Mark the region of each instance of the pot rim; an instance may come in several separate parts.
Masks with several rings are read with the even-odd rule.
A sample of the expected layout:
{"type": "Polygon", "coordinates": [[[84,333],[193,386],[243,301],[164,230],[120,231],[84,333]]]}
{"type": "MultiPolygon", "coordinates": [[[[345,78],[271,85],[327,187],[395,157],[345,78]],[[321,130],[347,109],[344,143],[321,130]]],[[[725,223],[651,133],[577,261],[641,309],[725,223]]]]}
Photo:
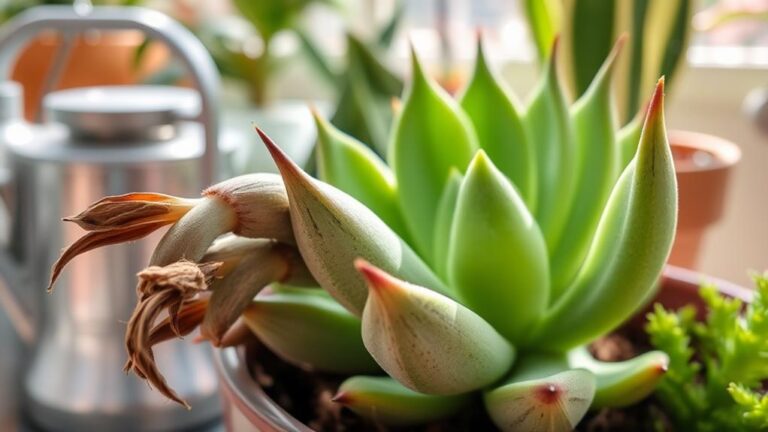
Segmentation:
{"type": "Polygon", "coordinates": [[[720,170],[725,170],[730,168],[738,163],[743,155],[738,145],[731,141],[715,135],[699,132],[680,130],[670,130],[668,133],[670,143],[672,147],[686,148],[707,152],[715,158],[715,162],[711,165],[707,166],[697,166],[691,163],[676,165],[676,170],[683,173],[707,171],[720,170]]]}
{"type": "MultiPolygon", "coordinates": [[[[253,378],[245,367],[245,349],[241,347],[231,347],[223,349],[215,350],[215,365],[219,373],[220,385],[236,399],[232,401],[237,404],[240,409],[259,414],[264,425],[272,428],[266,430],[283,431],[287,425],[297,432],[313,432],[313,430],[297,420],[270,398],[253,378]]],[[[750,303],[753,297],[753,291],[733,283],[695,271],[671,265],[665,265],[662,276],[662,284],[674,284],[678,290],[682,290],[694,296],[703,282],[714,284],[720,292],[730,297],[737,298],[750,303]]]]}

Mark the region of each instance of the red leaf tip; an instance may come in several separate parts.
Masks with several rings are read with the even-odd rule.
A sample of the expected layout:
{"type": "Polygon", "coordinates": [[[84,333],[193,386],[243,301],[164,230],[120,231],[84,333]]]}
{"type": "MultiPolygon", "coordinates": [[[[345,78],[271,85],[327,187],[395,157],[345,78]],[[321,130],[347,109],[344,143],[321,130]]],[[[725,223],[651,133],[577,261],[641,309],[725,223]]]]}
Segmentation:
{"type": "Polygon", "coordinates": [[[351,403],[352,399],[351,395],[347,392],[342,391],[333,396],[331,399],[332,402],[342,404],[346,404],[351,403]]]}
{"type": "Polygon", "coordinates": [[[271,156],[284,180],[288,180],[289,177],[302,177],[302,175],[306,175],[299,166],[295,164],[285,152],[261,129],[257,126],[254,127],[271,156]]]}
{"type": "Polygon", "coordinates": [[[646,120],[646,125],[660,113],[663,106],[664,98],[665,77],[663,75],[658,81],[653,94],[649,103],[648,108],[646,120]]]}
{"type": "Polygon", "coordinates": [[[380,292],[396,286],[396,280],[390,275],[361,258],[357,258],[354,263],[355,267],[362,275],[366,281],[371,291],[376,292],[380,292]]]}

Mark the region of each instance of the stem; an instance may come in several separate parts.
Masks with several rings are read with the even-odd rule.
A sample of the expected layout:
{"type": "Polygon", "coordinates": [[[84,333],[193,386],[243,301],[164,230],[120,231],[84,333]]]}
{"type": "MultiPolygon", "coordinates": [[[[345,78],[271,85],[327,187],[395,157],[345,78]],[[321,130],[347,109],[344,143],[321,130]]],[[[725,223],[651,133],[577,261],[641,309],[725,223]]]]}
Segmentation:
{"type": "Polygon", "coordinates": [[[163,266],[173,263],[182,259],[198,262],[204,255],[208,248],[217,237],[234,229],[237,223],[237,215],[230,205],[220,198],[215,196],[207,196],[196,206],[182,217],[179,221],[170,228],[158,244],[150,261],[150,265],[163,266]]]}
{"type": "Polygon", "coordinates": [[[273,61],[270,47],[272,38],[270,37],[264,37],[264,46],[262,54],[253,61],[252,76],[250,82],[249,95],[251,100],[256,106],[261,107],[265,106],[271,98],[269,94],[270,74],[273,61]]]}

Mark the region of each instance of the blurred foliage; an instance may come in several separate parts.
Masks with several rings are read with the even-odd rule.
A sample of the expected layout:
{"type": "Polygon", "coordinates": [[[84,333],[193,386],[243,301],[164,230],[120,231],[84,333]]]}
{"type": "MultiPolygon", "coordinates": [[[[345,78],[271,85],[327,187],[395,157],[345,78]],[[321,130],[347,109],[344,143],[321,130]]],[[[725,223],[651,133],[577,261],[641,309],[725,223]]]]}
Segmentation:
{"type": "MultiPolygon", "coordinates": [[[[0,22],[4,22],[27,9],[37,6],[46,5],[69,5],[73,4],[73,0],[6,0],[0,4],[0,22]]],[[[141,4],[143,0],[93,0],[89,1],[94,5],[120,5],[129,6],[141,4]]]]}
{"type": "Polygon", "coordinates": [[[665,76],[667,85],[673,82],[686,50],[690,35],[692,11],[696,0],[525,0],[524,5],[531,32],[542,64],[547,59],[554,38],[559,34],[563,48],[564,68],[573,97],[577,98],[583,94],[611,48],[614,40],[624,34],[628,34],[630,38],[618,66],[625,71],[618,74],[615,88],[621,124],[628,123],[647,101],[642,99],[660,76],[665,76]]]}

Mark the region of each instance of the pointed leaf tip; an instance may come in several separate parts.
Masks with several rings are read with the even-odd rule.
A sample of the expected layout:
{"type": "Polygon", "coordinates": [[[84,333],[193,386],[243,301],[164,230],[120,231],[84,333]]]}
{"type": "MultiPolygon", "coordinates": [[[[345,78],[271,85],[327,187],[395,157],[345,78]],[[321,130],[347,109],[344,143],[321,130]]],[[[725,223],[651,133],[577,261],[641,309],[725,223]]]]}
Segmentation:
{"type": "Polygon", "coordinates": [[[664,96],[665,81],[665,77],[661,76],[658,81],[653,94],[649,103],[648,108],[646,119],[646,126],[657,117],[663,108],[664,96]]]}
{"type": "Polygon", "coordinates": [[[362,258],[359,258],[354,261],[355,268],[359,271],[366,281],[371,291],[377,293],[394,288],[397,288],[398,286],[394,278],[382,270],[374,266],[362,258]]]}
{"type": "Polygon", "coordinates": [[[284,179],[286,174],[296,177],[300,177],[306,175],[299,166],[295,164],[285,152],[261,129],[257,126],[253,126],[261,139],[279,170],[284,179]]]}
{"type": "Polygon", "coordinates": [[[409,50],[410,57],[412,66],[412,71],[414,75],[417,70],[421,71],[421,66],[415,46],[413,40],[409,38],[408,42],[409,50]]]}
{"type": "Polygon", "coordinates": [[[350,394],[347,392],[341,391],[332,397],[331,400],[332,402],[337,403],[344,405],[350,403],[352,399],[350,394]]]}

